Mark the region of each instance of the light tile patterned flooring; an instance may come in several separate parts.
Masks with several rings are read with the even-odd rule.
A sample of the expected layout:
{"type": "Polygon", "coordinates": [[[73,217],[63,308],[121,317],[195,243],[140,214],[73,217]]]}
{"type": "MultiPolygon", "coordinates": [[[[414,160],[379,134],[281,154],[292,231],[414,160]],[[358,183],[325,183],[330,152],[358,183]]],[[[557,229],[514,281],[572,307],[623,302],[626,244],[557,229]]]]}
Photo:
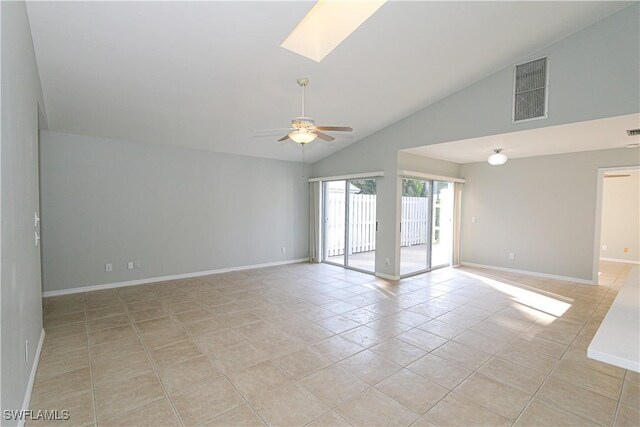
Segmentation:
{"type": "Polygon", "coordinates": [[[640,375],[585,358],[586,349],[628,271],[617,265],[602,265],[608,286],[590,286],[466,268],[449,268],[394,283],[324,264],[298,264],[51,298],[45,300],[45,341],[31,401],[32,409],[69,409],[71,419],[55,425],[133,426],[190,425],[226,426],[237,425],[381,426],[466,425],[639,425],[640,375]]]}

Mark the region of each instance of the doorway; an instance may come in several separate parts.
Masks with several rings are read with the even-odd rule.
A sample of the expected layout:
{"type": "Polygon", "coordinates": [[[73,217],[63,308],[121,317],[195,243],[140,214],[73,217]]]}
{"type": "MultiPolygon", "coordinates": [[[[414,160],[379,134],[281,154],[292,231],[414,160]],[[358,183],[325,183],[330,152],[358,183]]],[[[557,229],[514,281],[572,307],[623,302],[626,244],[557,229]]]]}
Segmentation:
{"type": "Polygon", "coordinates": [[[638,219],[640,215],[640,170],[636,167],[615,167],[613,168],[600,168],[598,175],[598,186],[596,220],[596,234],[595,238],[593,283],[617,289],[621,287],[634,264],[640,264],[640,245],[636,236],[640,233],[638,219]]]}
{"type": "Polygon", "coordinates": [[[323,183],[323,255],[323,261],[329,263],[368,273],[375,273],[376,234],[377,230],[376,213],[377,193],[376,180],[372,178],[362,179],[328,181],[323,183]]]}
{"type": "Polygon", "coordinates": [[[453,203],[454,190],[451,182],[410,178],[402,178],[401,212],[400,233],[400,277],[405,277],[426,272],[433,269],[451,265],[451,261],[453,238],[453,203]]]}

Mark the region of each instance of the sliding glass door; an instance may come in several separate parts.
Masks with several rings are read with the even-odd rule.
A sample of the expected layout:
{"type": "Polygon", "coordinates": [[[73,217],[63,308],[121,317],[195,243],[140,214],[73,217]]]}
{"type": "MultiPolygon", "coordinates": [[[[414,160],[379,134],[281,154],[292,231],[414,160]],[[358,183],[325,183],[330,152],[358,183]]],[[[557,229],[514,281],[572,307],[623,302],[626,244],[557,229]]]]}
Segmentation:
{"type": "Polygon", "coordinates": [[[346,264],[353,268],[369,272],[375,272],[376,218],[376,179],[348,180],[348,186],[349,190],[347,195],[348,201],[348,234],[349,249],[346,259],[346,264]]]}
{"type": "Polygon", "coordinates": [[[323,186],[324,221],[323,232],[323,261],[336,264],[362,271],[375,272],[376,228],[376,179],[359,179],[325,182],[323,186]]]}
{"type": "Polygon", "coordinates": [[[402,180],[401,217],[400,233],[401,237],[400,272],[401,276],[427,271],[430,267],[430,233],[431,182],[422,180],[406,178],[402,180]]]}
{"type": "Polygon", "coordinates": [[[402,183],[401,212],[400,273],[402,277],[428,271],[434,268],[450,265],[452,245],[453,217],[453,184],[448,182],[403,178],[402,183]]]}
{"type": "Polygon", "coordinates": [[[454,194],[453,187],[453,183],[440,181],[433,181],[432,238],[431,268],[447,266],[451,264],[453,237],[453,198],[454,194]]]}
{"type": "Polygon", "coordinates": [[[324,223],[323,232],[324,237],[323,242],[323,260],[332,263],[343,265],[345,264],[346,213],[346,180],[325,182],[323,186],[324,196],[324,215],[325,219],[324,223]]]}

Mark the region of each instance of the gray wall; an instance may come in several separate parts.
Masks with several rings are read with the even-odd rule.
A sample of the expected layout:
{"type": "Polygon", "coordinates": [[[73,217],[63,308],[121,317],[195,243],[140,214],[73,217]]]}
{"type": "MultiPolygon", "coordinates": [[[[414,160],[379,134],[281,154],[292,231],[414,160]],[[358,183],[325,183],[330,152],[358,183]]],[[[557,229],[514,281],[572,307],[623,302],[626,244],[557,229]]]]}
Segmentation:
{"type": "Polygon", "coordinates": [[[304,258],[308,253],[308,166],[298,163],[271,160],[197,150],[46,132],[42,136],[42,206],[44,291],[51,291],[101,284],[304,258]],[[140,261],[141,269],[126,270],[126,261],[140,261]],[[105,272],[105,263],[113,263],[113,272],[105,272]],[[286,253],[280,253],[284,245],[286,253]]]}
{"type": "Polygon", "coordinates": [[[376,271],[390,275],[398,275],[397,249],[393,246],[399,232],[399,222],[394,204],[397,197],[398,186],[395,179],[388,179],[396,175],[398,166],[397,152],[402,149],[535,128],[636,113],[640,111],[640,82],[637,75],[640,64],[640,19],[638,2],[633,5],[542,50],[520,60],[534,59],[544,55],[550,58],[549,119],[516,124],[511,124],[512,90],[512,66],[508,67],[407,117],[377,132],[314,164],[312,176],[327,176],[381,170],[386,173],[378,185],[378,249],[376,253],[376,271]],[[383,264],[386,257],[393,259],[389,268],[383,264]]]}
{"type": "Polygon", "coordinates": [[[462,165],[462,174],[467,181],[463,192],[462,215],[462,236],[461,259],[466,262],[551,274],[588,280],[592,279],[593,248],[597,185],[597,168],[602,167],[637,165],[640,161],[638,149],[622,149],[605,150],[508,160],[505,165],[494,167],[485,162],[462,165]],[[516,257],[513,261],[508,259],[509,252],[515,253],[516,257]],[[475,215],[477,223],[470,222],[475,215]]]}
{"type": "MultiPolygon", "coordinates": [[[[1,358],[1,391],[0,396],[2,409],[21,409],[42,327],[40,268],[39,248],[34,246],[34,212],[38,211],[38,176],[37,155],[38,103],[43,100],[27,16],[24,2],[0,2],[1,72],[1,130],[0,134],[1,228],[1,289],[0,302],[1,329],[0,336],[1,358]],[[25,363],[25,342],[28,338],[30,344],[28,358],[25,363]]],[[[16,425],[16,421],[3,421],[1,425],[16,425]]]]}
{"type": "Polygon", "coordinates": [[[640,262],[640,172],[636,171],[620,172],[620,174],[627,174],[631,176],[604,179],[603,191],[602,210],[601,247],[606,244],[607,250],[600,249],[600,257],[628,261],[636,263],[640,262]],[[626,253],[623,248],[629,248],[626,253]]]}

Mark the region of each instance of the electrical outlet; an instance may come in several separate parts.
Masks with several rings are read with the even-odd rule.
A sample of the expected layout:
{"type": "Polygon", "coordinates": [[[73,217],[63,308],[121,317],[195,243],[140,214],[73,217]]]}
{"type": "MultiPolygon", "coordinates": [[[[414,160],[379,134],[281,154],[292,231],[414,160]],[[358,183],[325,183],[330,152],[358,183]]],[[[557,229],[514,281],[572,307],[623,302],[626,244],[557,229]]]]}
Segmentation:
{"type": "Polygon", "coordinates": [[[113,264],[112,263],[108,263],[106,264],[105,265],[105,272],[112,272],[113,268],[113,264]]]}
{"type": "Polygon", "coordinates": [[[385,260],[385,264],[386,266],[390,266],[390,258],[386,258],[385,260]]]}
{"type": "Polygon", "coordinates": [[[509,260],[513,260],[511,261],[515,260],[515,253],[511,252],[509,254],[509,260]]]}
{"type": "Polygon", "coordinates": [[[282,254],[286,253],[286,248],[287,247],[283,246],[281,248],[281,253],[284,253],[282,254]]]}
{"type": "Polygon", "coordinates": [[[606,244],[605,244],[603,245],[602,245],[601,249],[604,251],[606,251],[608,248],[606,244]]]}
{"type": "Polygon", "coordinates": [[[139,269],[141,266],[141,265],[140,261],[134,261],[134,267],[135,269],[139,269]]]}
{"type": "Polygon", "coordinates": [[[127,269],[129,270],[133,270],[134,268],[134,263],[133,261],[129,261],[127,264],[127,269]]]}
{"type": "Polygon", "coordinates": [[[629,248],[628,247],[624,247],[624,253],[628,253],[629,252],[629,248]]]}
{"type": "Polygon", "coordinates": [[[29,361],[29,342],[28,338],[25,342],[25,363],[28,363],[29,361]]]}
{"type": "Polygon", "coordinates": [[[477,220],[475,216],[474,215],[471,219],[471,221],[474,225],[477,221],[477,220]]]}

